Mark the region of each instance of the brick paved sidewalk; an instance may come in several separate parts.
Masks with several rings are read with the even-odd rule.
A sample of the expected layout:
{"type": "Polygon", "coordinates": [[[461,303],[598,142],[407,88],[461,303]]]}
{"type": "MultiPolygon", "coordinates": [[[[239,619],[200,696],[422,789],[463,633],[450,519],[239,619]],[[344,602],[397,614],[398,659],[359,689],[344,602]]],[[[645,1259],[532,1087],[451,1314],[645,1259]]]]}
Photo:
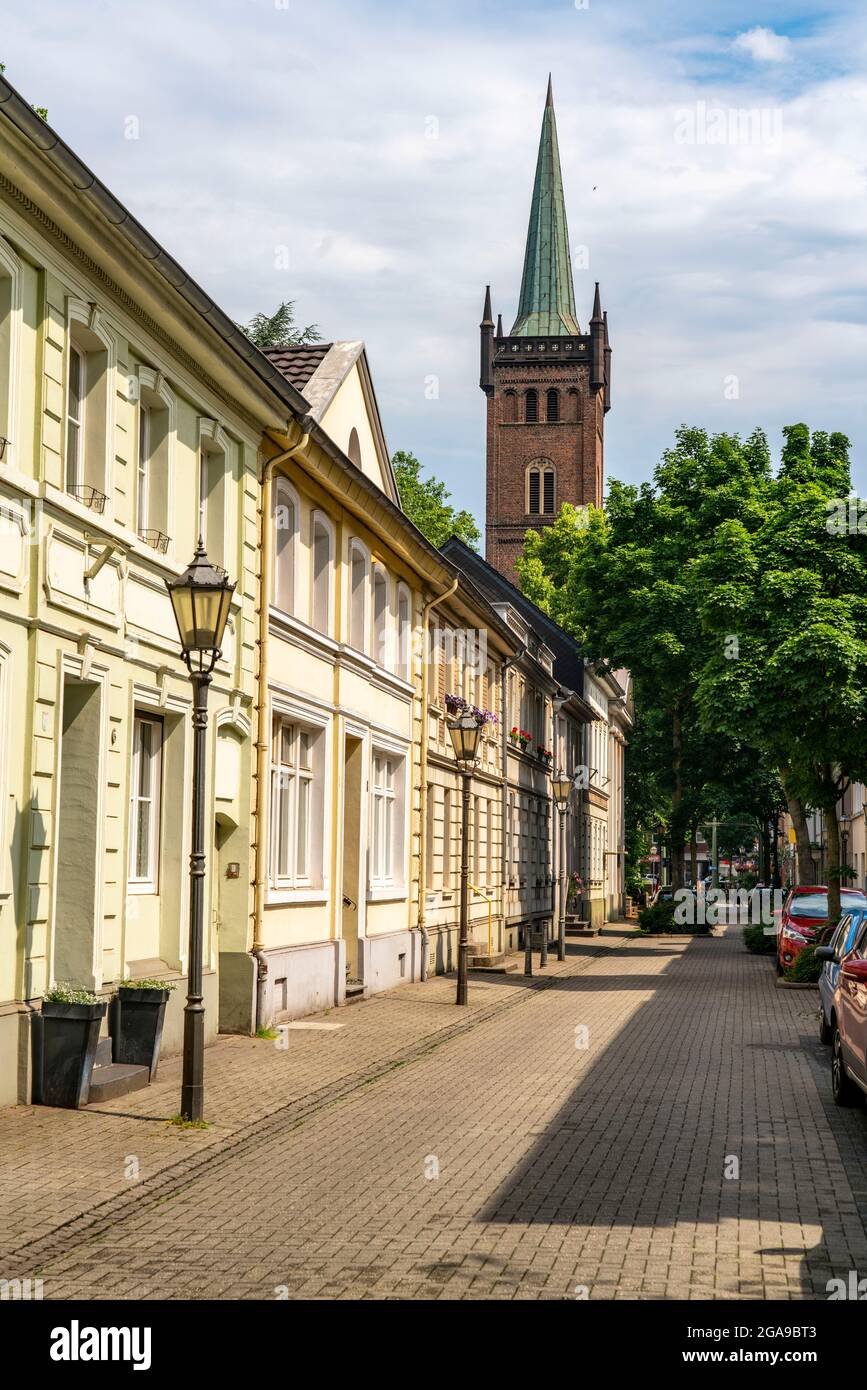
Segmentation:
{"type": "MultiPolygon", "coordinates": [[[[288,1055],[251,1041],[230,1040],[209,1052],[210,1104],[217,1123],[206,1134],[175,1134],[156,1121],[114,1113],[8,1112],[0,1116],[4,1154],[25,1151],[35,1193],[4,1277],[43,1277],[46,1298],[252,1298],[570,1299],[827,1297],[828,1279],[867,1274],[867,1114],[837,1110],[830,1102],[828,1053],[815,1041],[814,993],[778,990],[770,963],[745,952],[735,927],[720,938],[629,940],[613,936],[570,946],[570,960],[530,982],[515,976],[473,984],[470,1008],[455,1022],[451,980],[409,987],[329,1017],[346,1025],[337,1032],[292,1034],[288,1055]],[[140,1181],[118,1178],[118,1167],[129,1153],[142,1161],[140,1181]]],[[[176,1106],[177,1076],[162,1081],[164,1113],[176,1106]]],[[[154,1091],[139,1099],[141,1115],[160,1111],[154,1091]]]]}
{"type": "Polygon", "coordinates": [[[267,1040],[223,1036],[205,1051],[207,1131],[185,1130],[166,1123],[179,1109],[182,1059],[178,1056],[162,1060],[156,1082],[145,1090],[80,1112],[22,1106],[0,1109],[0,1276],[10,1253],[146,1181],[197,1159],[204,1151],[219,1150],[269,1116],[287,1109],[301,1116],[350,1092],[498,1011],[515,1005],[530,993],[546,987],[546,978],[584,970],[600,953],[636,934],[625,924],[611,924],[604,937],[570,950],[570,959],[561,965],[553,952],[543,973],[534,954],[534,978],[521,977],[517,993],[513,977],[470,975],[469,1007],[459,1011],[454,1004],[454,976],[434,977],[424,984],[407,985],[338,1010],[333,1009],[298,1022],[289,1030],[286,1050],[267,1040]],[[327,1030],[299,1025],[330,1024],[327,1030]]]}

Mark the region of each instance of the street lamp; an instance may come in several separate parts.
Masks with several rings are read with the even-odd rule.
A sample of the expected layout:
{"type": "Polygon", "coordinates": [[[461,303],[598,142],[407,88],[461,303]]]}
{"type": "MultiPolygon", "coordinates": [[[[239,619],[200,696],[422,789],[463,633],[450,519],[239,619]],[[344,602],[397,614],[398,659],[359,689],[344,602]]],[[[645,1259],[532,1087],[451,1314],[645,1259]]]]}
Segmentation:
{"type": "Polygon", "coordinates": [[[567,881],[566,850],[566,816],[569,806],[573,783],[562,768],[552,780],[552,793],[560,818],[560,846],[559,855],[560,865],[560,895],[558,929],[558,960],[563,962],[566,958],[565,939],[566,931],[567,881]]]}
{"type": "Polygon", "coordinates": [[[478,747],[485,718],[481,713],[467,708],[448,721],[448,728],[462,779],[460,910],[457,990],[456,1005],[468,1004],[468,951],[469,855],[469,816],[472,770],[478,755],[478,747]]]}
{"type": "Polygon", "coordinates": [[[182,652],[193,687],[193,832],[190,861],[190,906],[187,1002],[185,1006],[181,1106],[181,1117],[191,1122],[203,1119],[204,1009],[202,987],[205,854],[205,766],[208,687],[220,650],[235,584],[229,582],[226,572],[209,562],[201,535],[192,563],[178,579],[166,582],[180,637],[182,652]]]}

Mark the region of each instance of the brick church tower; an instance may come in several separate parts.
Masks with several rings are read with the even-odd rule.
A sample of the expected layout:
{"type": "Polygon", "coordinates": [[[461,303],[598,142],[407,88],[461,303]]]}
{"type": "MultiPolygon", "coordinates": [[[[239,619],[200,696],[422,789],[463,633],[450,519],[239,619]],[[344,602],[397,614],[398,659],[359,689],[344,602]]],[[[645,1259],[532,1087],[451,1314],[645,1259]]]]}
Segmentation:
{"type": "Polygon", "coordinates": [[[501,315],[495,329],[488,286],[481,325],[481,388],[487,396],[487,461],[486,560],[515,583],[515,561],[521,551],[526,530],[552,524],[562,503],[602,506],[604,415],[610,407],[611,352],[606,315],[602,312],[598,283],[588,333],[582,334],[577,318],[551,83],[549,78],[535,177],[518,312],[509,336],[503,334],[501,315]]]}

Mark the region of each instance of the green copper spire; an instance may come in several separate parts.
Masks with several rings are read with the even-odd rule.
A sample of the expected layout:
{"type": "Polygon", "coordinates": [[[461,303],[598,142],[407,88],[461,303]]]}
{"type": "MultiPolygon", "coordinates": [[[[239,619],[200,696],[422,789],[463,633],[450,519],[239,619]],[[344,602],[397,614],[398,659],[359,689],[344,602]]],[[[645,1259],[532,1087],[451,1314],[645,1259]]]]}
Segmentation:
{"type": "Polygon", "coordinates": [[[511,336],[556,336],[579,335],[581,331],[576,318],[571,262],[550,75],[541,133],[533,193],[518,313],[511,336]]]}

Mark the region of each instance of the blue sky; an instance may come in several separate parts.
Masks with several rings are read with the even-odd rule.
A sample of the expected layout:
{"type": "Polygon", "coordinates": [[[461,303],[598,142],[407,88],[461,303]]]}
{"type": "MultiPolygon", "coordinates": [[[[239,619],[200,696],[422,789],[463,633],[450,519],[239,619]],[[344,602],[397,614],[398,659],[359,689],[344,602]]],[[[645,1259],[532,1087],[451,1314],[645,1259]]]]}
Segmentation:
{"type": "Polygon", "coordinates": [[[317,321],[325,337],[366,339],[390,447],[413,450],[481,520],[484,494],[484,400],[478,389],[478,325],[486,282],[508,328],[514,317],[545,84],[552,69],[580,322],[586,327],[596,278],[612,325],[614,406],[607,419],[606,472],[632,481],[647,477],[681,421],[748,432],[761,423],[777,448],[783,424],[805,418],[814,428],[843,429],[853,441],[858,491],[867,493],[864,438],[867,319],[867,8],[857,3],[642,3],[636,0],[388,4],[375,0],[274,0],[96,1],[73,9],[61,0],[6,0],[0,52],[7,74],[151,231],[237,320],[294,297],[302,322],[317,321]]]}

